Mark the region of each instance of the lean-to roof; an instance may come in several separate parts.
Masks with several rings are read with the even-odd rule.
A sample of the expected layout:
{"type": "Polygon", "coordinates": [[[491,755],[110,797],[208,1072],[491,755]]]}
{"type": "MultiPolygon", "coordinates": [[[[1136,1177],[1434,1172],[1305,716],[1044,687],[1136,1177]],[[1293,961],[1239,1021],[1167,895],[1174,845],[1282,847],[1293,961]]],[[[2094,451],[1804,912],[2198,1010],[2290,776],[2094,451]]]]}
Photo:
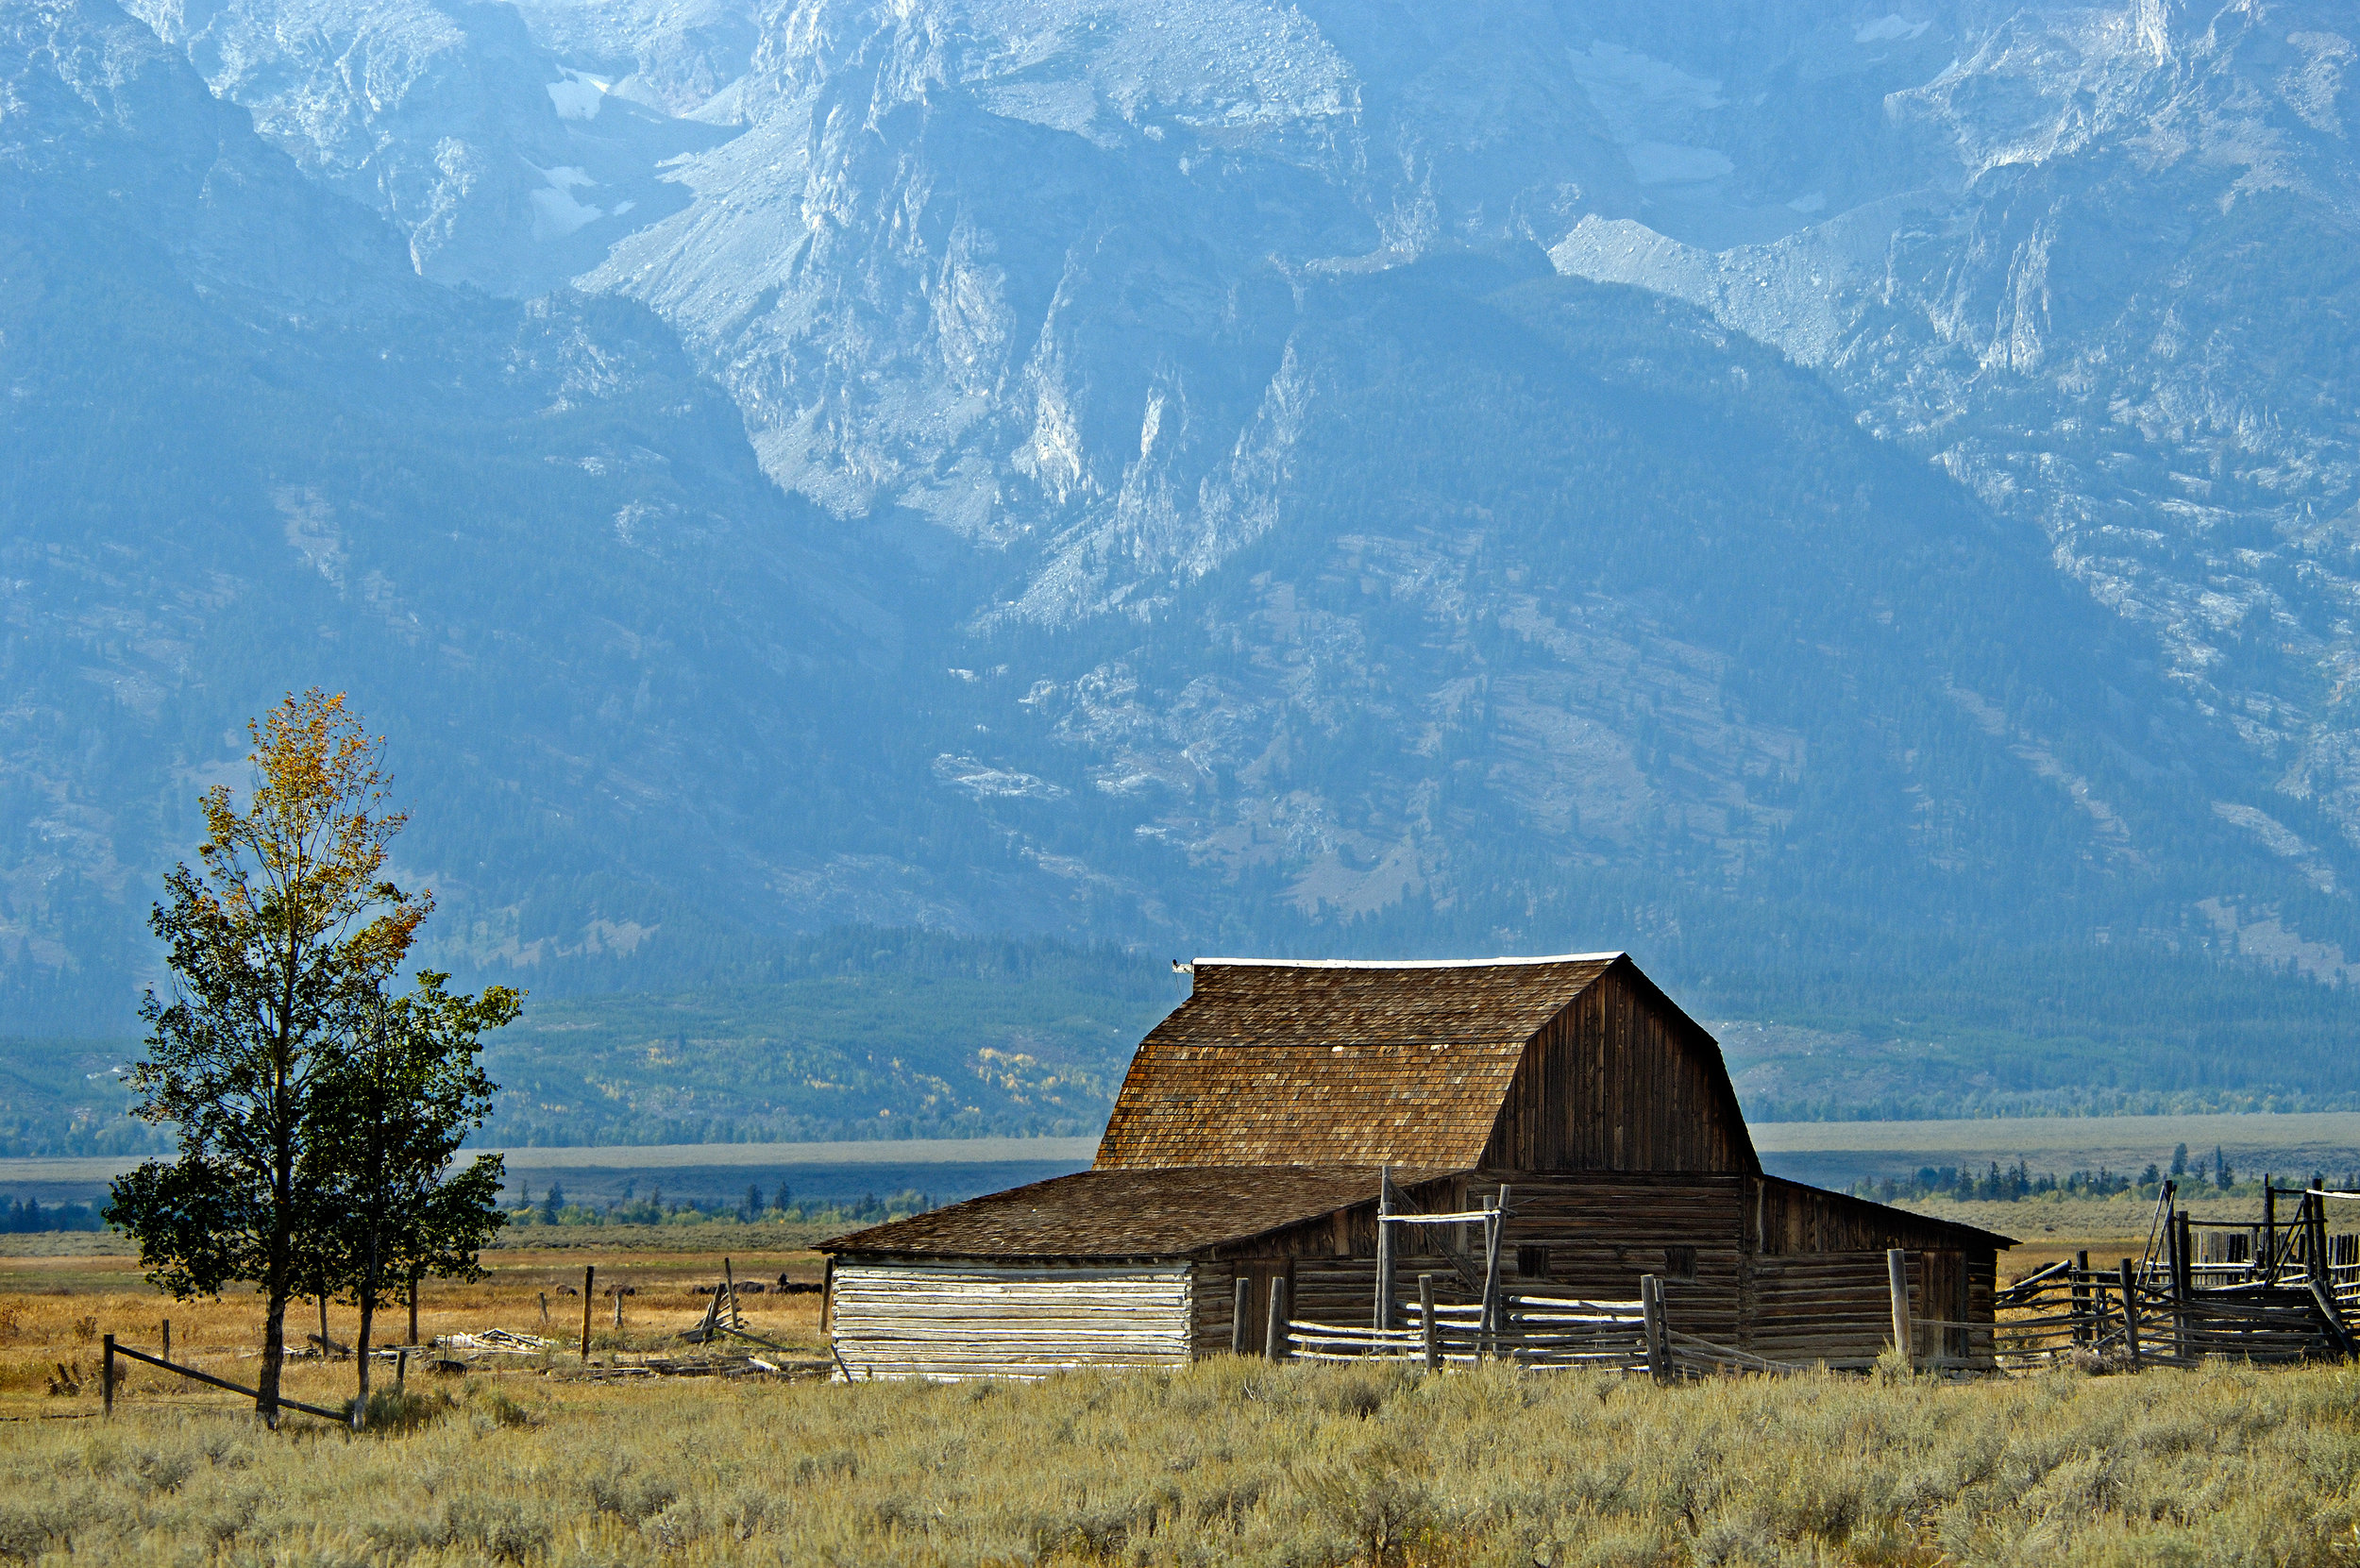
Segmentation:
{"type": "Polygon", "coordinates": [[[1101,1142],[1097,1171],[1203,1166],[1378,1164],[1465,1169],[1478,1164],[1528,1040],[1623,956],[1609,953],[1447,963],[1297,963],[1198,959],[1191,997],[1148,1035],[1135,1057],[1101,1142]]]}
{"type": "MultiPolygon", "coordinates": [[[[1144,1171],[1091,1171],[1038,1182],[848,1235],[821,1244],[825,1252],[860,1256],[999,1258],[1063,1257],[1085,1258],[1179,1256],[1258,1236],[1377,1198],[1380,1172],[1374,1167],[1289,1166],[1280,1168],[1205,1168],[1144,1171]]],[[[1451,1172],[1395,1169],[1395,1183],[1409,1186],[1451,1172]]]]}

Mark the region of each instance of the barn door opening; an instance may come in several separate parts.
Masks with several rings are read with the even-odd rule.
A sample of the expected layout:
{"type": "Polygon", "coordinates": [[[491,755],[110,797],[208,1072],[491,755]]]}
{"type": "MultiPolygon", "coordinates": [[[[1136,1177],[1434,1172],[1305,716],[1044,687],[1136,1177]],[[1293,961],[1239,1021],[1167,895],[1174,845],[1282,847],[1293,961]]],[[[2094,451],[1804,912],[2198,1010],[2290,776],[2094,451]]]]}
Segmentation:
{"type": "Polygon", "coordinates": [[[1267,1354],[1268,1323],[1273,1281],[1282,1279],[1289,1282],[1290,1315],[1299,1315],[1292,1305],[1292,1258],[1283,1257],[1238,1260],[1235,1277],[1248,1281],[1246,1318],[1241,1344],[1245,1354],[1258,1356],[1267,1354]]]}

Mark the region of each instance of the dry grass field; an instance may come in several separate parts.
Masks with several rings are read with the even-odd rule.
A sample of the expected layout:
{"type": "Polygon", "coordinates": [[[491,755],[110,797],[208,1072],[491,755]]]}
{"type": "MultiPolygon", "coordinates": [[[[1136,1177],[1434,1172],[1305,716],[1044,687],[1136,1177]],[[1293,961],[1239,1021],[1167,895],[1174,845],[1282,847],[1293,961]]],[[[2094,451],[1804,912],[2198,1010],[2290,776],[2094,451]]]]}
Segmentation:
{"type": "MultiPolygon", "coordinates": [[[[262,1319],[255,1297],[242,1293],[209,1302],[170,1302],[147,1286],[127,1248],[98,1249],[112,1238],[25,1238],[18,1242],[84,1241],[76,1252],[0,1256],[0,1416],[44,1419],[94,1409],[101,1336],[153,1354],[160,1346],[162,1320],[171,1320],[174,1360],[250,1386],[262,1319]],[[84,1384],[81,1396],[54,1394],[53,1387],[84,1384]]],[[[537,1377],[548,1367],[579,1368],[583,1261],[598,1265],[591,1315],[594,1361],[670,1347],[679,1331],[694,1325],[708,1303],[693,1288],[720,1278],[723,1254],[648,1250],[587,1254],[581,1249],[515,1249],[486,1252],[487,1279],[464,1286],[429,1281],[421,1294],[421,1339],[496,1328],[563,1340],[565,1354],[515,1362],[518,1376],[537,1377]],[[615,1327],[610,1288],[626,1286],[622,1327],[615,1327]]],[[[767,1293],[745,1299],[746,1324],[752,1331],[819,1356],[818,1296],[767,1293]]],[[[237,1398],[150,1368],[128,1369],[122,1408],[151,1401],[185,1408],[233,1408],[237,1398]]],[[[329,1407],[350,1400],[355,1384],[351,1361],[290,1362],[286,1392],[291,1398],[329,1407]]],[[[809,1251],[731,1253],[735,1278],[774,1284],[781,1273],[816,1282],[820,1265],[809,1251]]],[[[317,1308],[307,1301],[289,1311],[288,1338],[296,1346],[318,1329],[317,1308]]],[[[397,1307],[377,1319],[375,1343],[396,1344],[407,1336],[407,1310],[397,1307]]],[[[331,1303],[329,1338],[348,1346],[357,1328],[357,1312],[331,1303]]],[[[392,1374],[380,1370],[372,1380],[381,1388],[392,1374]]]]}
{"type": "MultiPolygon", "coordinates": [[[[2137,1256],[2145,1246],[2155,1220],[2156,1203],[2129,1193],[2102,1199],[2052,1193],[2031,1196],[2016,1202],[1967,1201],[1935,1198],[1910,1201],[1898,1206],[1941,1220],[1968,1224],[2016,1239],[2020,1245],[2000,1256],[2001,1277],[2040,1266],[2077,1249],[2087,1248],[2097,1256],[2137,1256]]],[[[2200,1192],[2179,1206],[2199,1221],[2257,1224],[2263,1211],[2259,1196],[2212,1196],[2200,1192]]],[[[2360,1220],[2350,1205],[2339,1205],[2330,1213],[2333,1229],[2348,1229],[2360,1220]]]]}
{"type": "MultiPolygon", "coordinates": [[[[141,1370],[102,1424],[94,1380],[78,1394],[47,1391],[58,1360],[92,1368],[100,1333],[149,1346],[165,1312],[199,1364],[243,1378],[255,1326],[250,1302],[166,1306],[144,1289],[127,1256],[0,1257],[0,1558],[61,1563],[321,1564],[892,1564],[1174,1563],[1525,1565],[1784,1564],[2360,1564],[2360,1372],[2213,1370],[2097,1378],[2077,1373],[1971,1384],[1811,1376],[1658,1388],[1634,1379],[1492,1372],[1428,1379],[1367,1371],[1220,1361],[1171,1375],[1069,1376],[1032,1386],[836,1385],[771,1379],[575,1382],[572,1351],[444,1377],[418,1374],[384,1426],[358,1436],[297,1415],[267,1434],[232,1399],[141,1370]]],[[[429,1288],[423,1330],[537,1329],[544,1290],[557,1329],[580,1330],[580,1251],[488,1254],[495,1276],[479,1286],[429,1288]]],[[[698,1317],[718,1256],[638,1253],[594,1259],[635,1287],[619,1335],[601,1295],[593,1360],[653,1347],[698,1317]]],[[[749,1303],[757,1332],[817,1348],[816,1303],[808,1294],[749,1303]]],[[[349,1362],[291,1372],[292,1395],[333,1404],[350,1390],[349,1362]]],[[[740,1278],[817,1273],[805,1254],[732,1255],[740,1278]]]]}
{"type": "Polygon", "coordinates": [[[25,1424],[0,1452],[0,1553],[36,1561],[234,1564],[1020,1564],[1024,1563],[1526,1564],[2349,1564],[2360,1561],[2360,1378],[2341,1370],[2053,1376],[1969,1386],[1833,1379],[1726,1380],[1670,1389],[1579,1374],[1411,1376],[1232,1361],[1167,1375],[1070,1376],[1034,1387],[673,1383],[601,1388],[506,1374],[434,1391],[411,1428],[355,1437],[298,1420],[275,1436],[242,1417],[165,1400],[126,1400],[115,1420],[25,1424]]]}

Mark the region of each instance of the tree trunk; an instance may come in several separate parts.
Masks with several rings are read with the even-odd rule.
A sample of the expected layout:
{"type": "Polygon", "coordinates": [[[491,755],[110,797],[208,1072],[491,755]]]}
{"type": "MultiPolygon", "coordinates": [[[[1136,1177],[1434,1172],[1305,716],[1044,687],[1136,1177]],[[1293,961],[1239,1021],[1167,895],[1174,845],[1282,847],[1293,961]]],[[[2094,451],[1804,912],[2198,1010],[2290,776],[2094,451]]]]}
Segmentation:
{"type": "Polygon", "coordinates": [[[379,1288],[376,1232],[372,1227],[367,1253],[367,1262],[357,1296],[359,1322],[356,1340],[357,1399],[352,1415],[352,1427],[357,1432],[364,1426],[369,1391],[369,1351],[371,1331],[379,1288]]]}
{"type": "Polygon", "coordinates": [[[257,1379],[257,1412],[269,1426],[276,1428],[284,1349],[284,1323],[289,1298],[282,1290],[272,1289],[267,1295],[261,1363],[257,1379]]]}
{"type": "Polygon", "coordinates": [[[375,1300],[373,1290],[364,1289],[360,1294],[359,1320],[355,1349],[357,1371],[357,1398],[352,1416],[353,1430],[361,1430],[364,1423],[369,1396],[369,1354],[375,1300]]]}
{"type": "Polygon", "coordinates": [[[262,1362],[257,1380],[257,1410],[269,1428],[277,1429],[285,1345],[285,1313],[295,1287],[295,1130],[290,1115],[293,1043],[290,1035],[296,947],[290,941],[285,956],[271,1067],[272,1208],[264,1286],[267,1303],[262,1362]]]}
{"type": "Polygon", "coordinates": [[[257,1411],[266,1425],[275,1429],[278,1421],[278,1405],[285,1348],[285,1316],[294,1292],[292,1203],[292,1156],[283,1147],[278,1157],[274,1194],[276,1206],[267,1255],[266,1310],[261,1363],[257,1381],[257,1411]]]}

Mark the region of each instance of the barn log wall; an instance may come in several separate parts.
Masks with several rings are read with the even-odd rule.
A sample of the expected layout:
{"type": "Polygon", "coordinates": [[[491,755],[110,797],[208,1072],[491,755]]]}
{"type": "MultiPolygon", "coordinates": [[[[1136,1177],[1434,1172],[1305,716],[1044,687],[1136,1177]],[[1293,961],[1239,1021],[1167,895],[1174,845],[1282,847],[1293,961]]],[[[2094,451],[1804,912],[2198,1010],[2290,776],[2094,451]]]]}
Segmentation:
{"type": "Polygon", "coordinates": [[[1588,986],[1533,1037],[1513,1076],[1482,1161],[1487,1168],[1606,1172],[1750,1172],[1758,1166],[1717,1049],[1700,1028],[1662,999],[1627,965],[1618,964],[1588,986]]]}
{"type": "MultiPolygon", "coordinates": [[[[1758,1257],[1753,1268],[1754,1321],[1745,1349],[1772,1359],[1798,1362],[1872,1363],[1892,1340],[1892,1322],[1885,1254],[1881,1251],[1825,1253],[1758,1257]]],[[[1913,1280],[1913,1313],[1919,1293],[1913,1280]]]]}
{"type": "Polygon", "coordinates": [[[1191,1267],[1192,1303],[1190,1322],[1190,1348],[1193,1358],[1228,1352],[1233,1342],[1234,1294],[1237,1268],[1226,1260],[1199,1259],[1191,1267]]]}
{"type": "MultiPolygon", "coordinates": [[[[1373,1256],[1355,1258],[1297,1257],[1292,1265],[1293,1316],[1322,1323],[1370,1324],[1373,1320],[1377,1260],[1373,1256]]],[[[1403,1270],[1395,1269],[1397,1280],[1403,1276],[1403,1270]]]]}
{"type": "MultiPolygon", "coordinates": [[[[1774,1256],[1755,1260],[1753,1286],[1756,1308],[1746,1349],[1772,1359],[1860,1366],[1874,1362],[1892,1344],[1891,1299],[1884,1249],[1774,1256]]],[[[1993,1264],[1955,1248],[1908,1252],[1908,1282],[1912,1320],[1990,1323],[1993,1264]]],[[[1990,1353],[1988,1332],[1930,1327],[1917,1334],[1913,1354],[1955,1359],[1990,1353]]]]}
{"type": "Polygon", "coordinates": [[[1132,1367],[1182,1364],[1191,1359],[1193,1289],[1190,1266],[1185,1261],[1079,1264],[996,1264],[973,1260],[936,1261],[839,1258],[831,1273],[832,1343],[851,1378],[1032,1377],[1076,1366],[1132,1367]]]}
{"type": "Polygon", "coordinates": [[[1876,1203],[1775,1177],[1761,1177],[1750,1222],[1756,1250],[1767,1256],[1828,1252],[1958,1247],[1963,1244],[1960,1228],[1876,1203]]]}
{"type": "MultiPolygon", "coordinates": [[[[1873,1360],[1891,1338],[1885,1248],[1909,1249],[1914,1316],[1953,1322],[1990,1323],[1997,1265],[1993,1250],[1963,1247],[1959,1231],[1900,1211],[1786,1183],[1730,1173],[1580,1173],[1489,1170],[1414,1189],[1408,1206],[1433,1212],[1472,1209],[1505,1184],[1512,1206],[1501,1246],[1506,1287],[1617,1300],[1636,1299],[1642,1275],[1657,1274],[1673,1322],[1683,1331],[1777,1358],[1873,1360]],[[1801,1225],[1797,1235],[1772,1232],[1778,1250],[1759,1252],[1754,1230],[1768,1189],[1782,1189],[1783,1216],[1801,1225]],[[1526,1257],[1542,1266],[1526,1274],[1526,1257]]],[[[1289,1259],[1297,1317],[1345,1324],[1369,1322],[1374,1292],[1374,1205],[1259,1239],[1249,1249],[1262,1261],[1289,1259]]],[[[1446,1230],[1414,1227],[1396,1237],[1395,1302],[1413,1300],[1417,1274],[1434,1272],[1445,1301],[1467,1295],[1459,1275],[1437,1255],[1457,1245],[1479,1272],[1479,1226],[1462,1239],[1446,1230]]],[[[1215,1258],[1200,1263],[1196,1340],[1199,1354],[1225,1352],[1236,1261],[1215,1258]]],[[[1987,1337],[1950,1329],[1923,1348],[1951,1357],[1980,1352],[1987,1337]]]]}
{"type": "MultiPolygon", "coordinates": [[[[1668,1306],[1685,1331],[1714,1339],[1733,1336],[1740,1328],[1739,1297],[1745,1268],[1740,1221],[1745,1178],[1735,1174],[1576,1175],[1524,1171],[1485,1171],[1468,1184],[1478,1194],[1509,1186],[1511,1213],[1502,1239],[1503,1274],[1510,1289],[1559,1290],[1594,1299],[1637,1300],[1642,1275],[1658,1275],[1668,1306]],[[1546,1249],[1546,1271],[1528,1276],[1521,1273],[1519,1251],[1527,1248],[1546,1249]],[[1688,1275],[1672,1250],[1694,1251],[1694,1274],[1688,1275]]],[[[1405,1248],[1401,1272],[1414,1279],[1416,1251],[1405,1248]]]]}

